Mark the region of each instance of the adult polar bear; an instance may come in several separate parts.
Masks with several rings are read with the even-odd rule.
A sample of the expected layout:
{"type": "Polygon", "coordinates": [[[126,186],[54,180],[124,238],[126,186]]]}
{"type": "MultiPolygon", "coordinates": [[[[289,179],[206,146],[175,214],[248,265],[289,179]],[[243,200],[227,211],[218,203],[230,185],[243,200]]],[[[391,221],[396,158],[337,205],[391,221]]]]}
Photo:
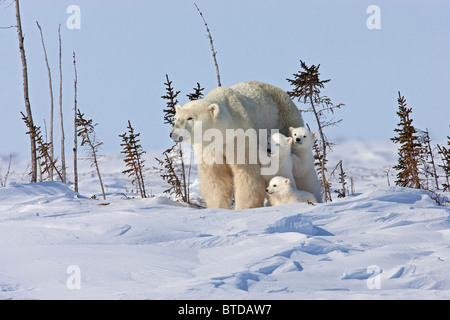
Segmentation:
{"type": "Polygon", "coordinates": [[[195,132],[194,123],[201,123],[201,134],[205,133],[209,128],[221,132],[224,138],[229,129],[246,131],[250,129],[259,130],[264,129],[268,130],[277,129],[284,135],[289,136],[289,127],[302,127],[304,124],[301,113],[286,93],[281,89],[271,85],[255,81],[239,83],[230,87],[219,87],[211,91],[202,99],[189,102],[182,106],[177,106],[174,121],[174,126],[170,136],[176,142],[183,142],[192,143],[194,147],[194,152],[197,159],[200,182],[200,191],[208,208],[231,208],[233,192],[235,201],[234,209],[241,209],[259,207],[263,206],[265,195],[266,182],[261,175],[261,167],[260,162],[252,163],[249,159],[249,143],[245,143],[245,163],[240,163],[231,159],[226,151],[227,145],[231,144],[236,147],[235,141],[223,138],[222,150],[207,151],[205,140],[193,136],[195,132]],[[204,161],[211,158],[222,157],[222,161],[204,161]]]}

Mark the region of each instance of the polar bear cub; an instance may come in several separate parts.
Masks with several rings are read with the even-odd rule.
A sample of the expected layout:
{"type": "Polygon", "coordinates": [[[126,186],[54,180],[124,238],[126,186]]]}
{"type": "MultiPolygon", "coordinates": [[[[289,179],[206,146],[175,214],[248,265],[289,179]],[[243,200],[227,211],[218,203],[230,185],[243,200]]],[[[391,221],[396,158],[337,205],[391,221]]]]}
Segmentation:
{"type": "Polygon", "coordinates": [[[295,128],[291,127],[289,129],[291,136],[293,139],[292,153],[293,171],[294,179],[297,189],[307,191],[315,195],[318,202],[322,202],[322,188],[314,166],[314,157],[312,151],[312,147],[317,136],[317,134],[304,127],[295,128]]]}
{"type": "Polygon", "coordinates": [[[278,161],[278,168],[277,172],[271,175],[263,175],[264,179],[268,182],[276,176],[281,176],[285,177],[294,183],[293,167],[292,156],[292,149],[293,141],[292,137],[287,137],[282,134],[277,132],[271,135],[268,146],[267,151],[268,155],[272,158],[273,161],[278,161]]]}
{"type": "Polygon", "coordinates": [[[317,201],[316,197],[312,193],[302,190],[298,190],[294,187],[292,185],[289,179],[281,176],[276,176],[270,180],[268,187],[266,188],[266,192],[268,196],[271,205],[277,205],[290,203],[307,202],[316,203],[317,201]]]}

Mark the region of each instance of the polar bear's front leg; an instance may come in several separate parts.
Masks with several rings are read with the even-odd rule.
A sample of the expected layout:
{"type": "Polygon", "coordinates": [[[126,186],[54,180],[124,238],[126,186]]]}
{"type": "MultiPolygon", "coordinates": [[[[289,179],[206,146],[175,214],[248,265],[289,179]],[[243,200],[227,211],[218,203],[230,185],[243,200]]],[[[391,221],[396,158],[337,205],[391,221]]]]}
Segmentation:
{"type": "Polygon", "coordinates": [[[233,180],[232,173],[228,165],[224,164],[199,164],[198,169],[200,180],[200,191],[206,204],[207,208],[220,208],[231,209],[231,205],[233,188],[233,180]]]}
{"type": "Polygon", "coordinates": [[[260,166],[256,164],[230,164],[231,170],[233,174],[235,193],[234,192],[235,202],[235,210],[262,207],[264,203],[265,195],[265,181],[261,175],[260,170],[260,166]]]}

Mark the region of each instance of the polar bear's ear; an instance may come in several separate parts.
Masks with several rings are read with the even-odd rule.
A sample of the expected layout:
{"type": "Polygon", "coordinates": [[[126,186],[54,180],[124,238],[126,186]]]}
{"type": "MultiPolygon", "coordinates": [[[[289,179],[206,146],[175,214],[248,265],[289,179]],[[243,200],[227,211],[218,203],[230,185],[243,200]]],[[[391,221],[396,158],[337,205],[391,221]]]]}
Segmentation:
{"type": "Polygon", "coordinates": [[[288,144],[291,144],[292,142],[292,137],[288,137],[286,140],[288,144]]]}
{"type": "Polygon", "coordinates": [[[315,137],[316,139],[318,135],[317,132],[313,132],[314,139],[315,137]]]}
{"type": "Polygon", "coordinates": [[[178,112],[180,108],[181,110],[182,106],[178,104],[179,105],[176,105],[175,111],[178,112]]]}
{"type": "Polygon", "coordinates": [[[286,179],[284,180],[285,184],[289,184],[290,182],[290,180],[288,179],[286,179]]]}
{"type": "Polygon", "coordinates": [[[211,104],[208,106],[208,110],[211,114],[214,119],[218,114],[219,112],[219,107],[218,105],[214,103],[215,104],[211,104]]]}
{"type": "Polygon", "coordinates": [[[289,127],[289,131],[291,134],[294,128],[293,127],[289,127]]]}

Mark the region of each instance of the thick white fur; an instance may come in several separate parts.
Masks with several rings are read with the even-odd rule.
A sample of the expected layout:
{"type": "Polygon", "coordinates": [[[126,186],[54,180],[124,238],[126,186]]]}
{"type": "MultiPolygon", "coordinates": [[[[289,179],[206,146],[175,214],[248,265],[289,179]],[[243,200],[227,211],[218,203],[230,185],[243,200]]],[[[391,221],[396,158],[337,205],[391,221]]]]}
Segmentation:
{"type": "Polygon", "coordinates": [[[268,196],[271,205],[277,205],[289,203],[305,202],[309,202],[316,203],[317,201],[316,197],[312,193],[302,190],[298,190],[291,184],[290,180],[282,176],[278,176],[271,179],[267,188],[266,187],[266,192],[268,196]]]}
{"type": "Polygon", "coordinates": [[[232,141],[223,140],[223,150],[208,151],[205,144],[196,143],[195,139],[188,140],[187,131],[192,137],[194,130],[194,121],[201,121],[203,131],[213,128],[222,132],[225,138],[227,129],[241,129],[245,130],[252,128],[256,130],[263,129],[277,129],[285,135],[289,135],[289,127],[298,127],[304,125],[301,113],[286,93],[282,89],[260,82],[252,81],[237,84],[230,87],[218,87],[207,94],[204,99],[188,102],[183,107],[178,106],[176,110],[174,127],[170,135],[174,141],[180,141],[194,144],[194,151],[197,159],[200,182],[200,191],[208,208],[231,208],[232,196],[234,192],[235,209],[243,209],[263,206],[266,182],[261,175],[261,168],[260,163],[250,164],[247,156],[245,164],[238,164],[232,159],[228,159],[225,151],[232,141]],[[209,159],[213,157],[223,159],[223,164],[200,162],[200,159],[209,159]]]}
{"type": "Polygon", "coordinates": [[[274,161],[278,161],[278,171],[271,175],[263,175],[264,179],[268,182],[275,176],[282,176],[288,178],[293,183],[295,182],[293,172],[292,149],[293,141],[292,137],[287,137],[280,133],[274,133],[271,137],[269,145],[267,151],[270,156],[274,161]]]}
{"type": "Polygon", "coordinates": [[[293,155],[293,173],[296,187],[300,190],[304,190],[314,194],[318,202],[322,202],[322,188],[314,166],[314,157],[312,151],[312,147],[317,136],[317,133],[313,133],[305,127],[300,127],[294,128],[289,128],[290,134],[293,139],[292,153],[293,155]]]}

